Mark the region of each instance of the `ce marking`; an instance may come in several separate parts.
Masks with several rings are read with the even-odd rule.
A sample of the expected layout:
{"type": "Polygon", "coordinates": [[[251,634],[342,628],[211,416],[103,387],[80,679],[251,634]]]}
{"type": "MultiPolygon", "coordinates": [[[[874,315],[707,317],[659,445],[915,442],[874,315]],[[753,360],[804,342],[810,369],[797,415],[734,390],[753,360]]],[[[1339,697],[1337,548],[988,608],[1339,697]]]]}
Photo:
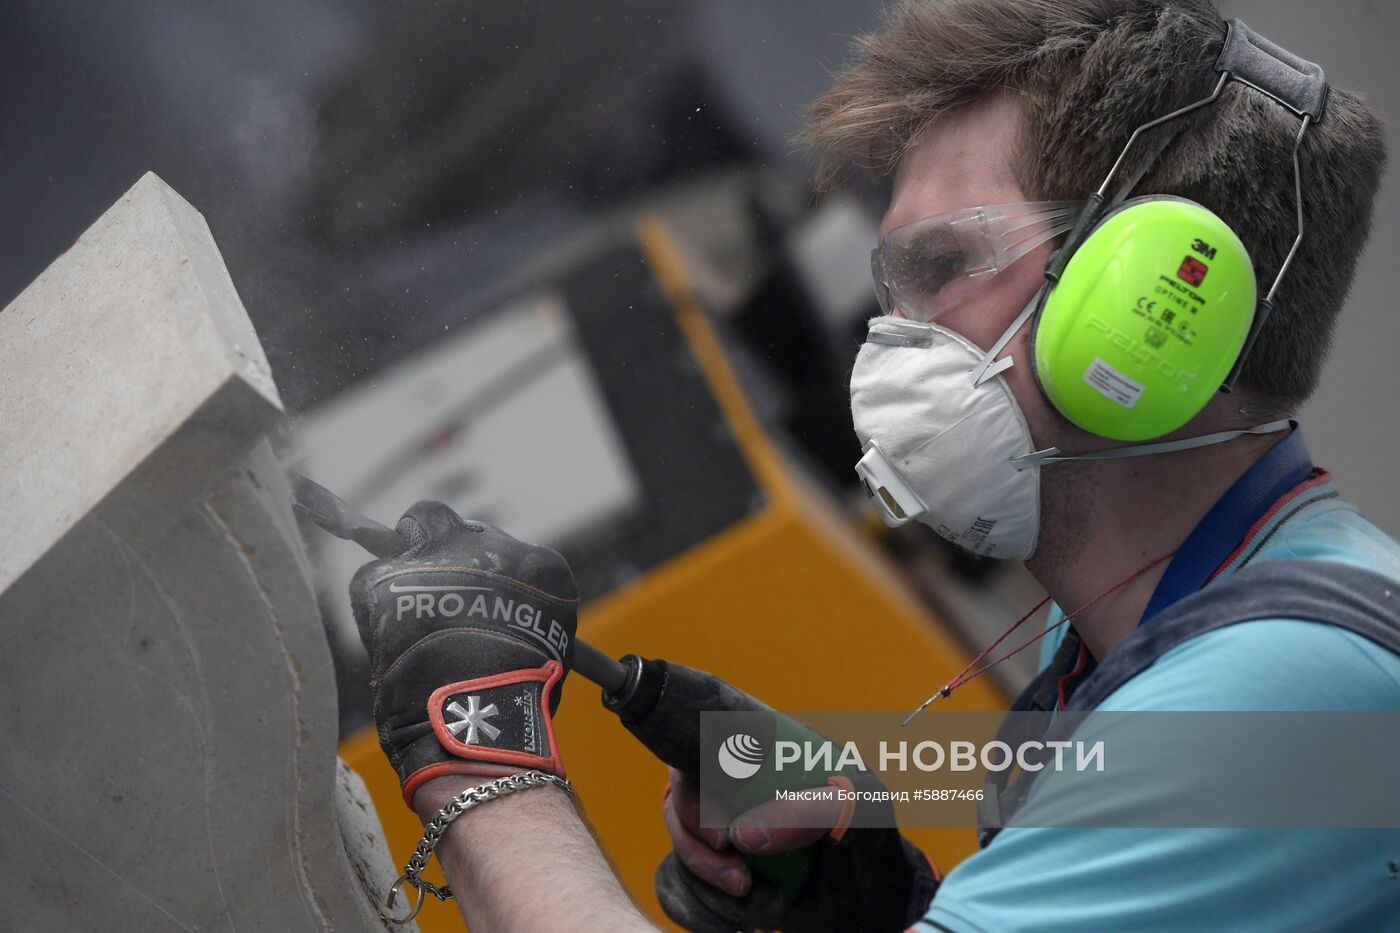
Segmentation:
{"type": "Polygon", "coordinates": [[[1138,298],[1136,308],[1150,315],[1153,313],[1157,302],[1144,295],[1138,298]]]}

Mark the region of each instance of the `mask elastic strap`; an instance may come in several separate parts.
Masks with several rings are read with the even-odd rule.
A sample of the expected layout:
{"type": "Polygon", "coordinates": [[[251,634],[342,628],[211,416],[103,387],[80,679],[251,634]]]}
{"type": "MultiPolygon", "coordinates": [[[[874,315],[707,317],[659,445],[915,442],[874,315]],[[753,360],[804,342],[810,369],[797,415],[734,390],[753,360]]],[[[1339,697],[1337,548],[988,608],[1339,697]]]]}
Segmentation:
{"type": "Polygon", "coordinates": [[[1248,428],[1228,430],[1187,438],[1150,444],[1134,445],[1076,455],[1061,455],[1059,448],[1051,447],[1013,458],[1009,461],[1017,470],[1059,462],[1120,459],[1151,455],[1198,448],[1221,443],[1246,435],[1261,435],[1275,433],[1289,428],[1296,423],[1289,419],[1282,419],[1248,428]]]}
{"type": "Polygon", "coordinates": [[[993,362],[997,355],[1002,352],[1016,334],[1036,311],[1047,286],[1041,286],[1028,303],[982,358],[979,364],[971,372],[972,385],[976,387],[1012,367],[1014,359],[1009,356],[993,362]]]}

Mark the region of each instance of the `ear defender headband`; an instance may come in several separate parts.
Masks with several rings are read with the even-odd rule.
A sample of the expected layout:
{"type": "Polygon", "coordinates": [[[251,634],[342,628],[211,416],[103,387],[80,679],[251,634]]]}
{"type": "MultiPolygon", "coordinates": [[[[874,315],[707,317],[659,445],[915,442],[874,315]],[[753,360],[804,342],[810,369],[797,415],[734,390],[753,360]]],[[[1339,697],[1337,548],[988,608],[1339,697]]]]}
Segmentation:
{"type": "MultiPolygon", "coordinates": [[[[1214,67],[1220,76],[1210,96],[1137,127],[1046,270],[1047,285],[1032,331],[1036,372],[1046,396],[1060,413],[1083,430],[1114,440],[1135,441],[1159,437],[1178,429],[1202,410],[1217,390],[1229,392],[1272,309],[1273,298],[1302,240],[1304,227],[1299,148],[1307,127],[1323,118],[1329,88],[1321,68],[1268,41],[1237,19],[1228,21],[1224,45],[1214,67]],[[1302,119],[1292,150],[1298,233],[1263,300],[1257,300],[1255,270],[1245,247],[1233,230],[1208,208],[1183,198],[1158,196],[1116,201],[1105,213],[1106,192],[1140,134],[1215,102],[1231,79],[1260,91],[1302,119]]],[[[1136,185],[1135,177],[1125,186],[1124,195],[1136,185]]],[[[1138,178],[1153,160],[1146,159],[1138,178]]]]}

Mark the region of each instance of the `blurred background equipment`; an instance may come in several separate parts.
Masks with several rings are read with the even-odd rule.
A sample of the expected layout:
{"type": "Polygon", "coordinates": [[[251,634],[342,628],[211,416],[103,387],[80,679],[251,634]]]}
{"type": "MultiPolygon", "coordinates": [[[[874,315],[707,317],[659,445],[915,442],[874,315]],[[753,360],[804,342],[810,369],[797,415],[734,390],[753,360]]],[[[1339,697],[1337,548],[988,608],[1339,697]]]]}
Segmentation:
{"type": "MultiPolygon", "coordinates": [[[[799,152],[790,141],[807,103],[826,86],[856,33],[875,26],[881,5],[863,0],[744,2],[740,0],[590,0],[562,5],[529,0],[485,7],[358,0],[247,0],[238,4],[157,4],[139,0],[10,0],[0,13],[0,115],[8,130],[0,142],[0,305],[7,303],[141,173],[152,168],[193,199],[210,218],[291,411],[305,410],[466,322],[518,296],[517,267],[608,213],[696,175],[761,173],[782,183],[758,185],[765,201],[786,200],[800,214],[812,205],[799,152]]],[[[1334,364],[1305,412],[1310,446],[1363,511],[1392,533],[1400,531],[1400,505],[1387,472],[1395,441],[1389,432],[1355,432],[1353,425],[1390,423],[1389,400],[1400,393],[1400,369],[1390,365],[1390,348],[1400,344],[1400,317],[1386,312],[1400,286],[1400,268],[1375,259],[1362,262],[1337,339],[1334,364]]],[[[1322,18],[1307,0],[1223,0],[1223,14],[1262,24],[1279,42],[1325,64],[1334,82],[1363,91],[1385,113],[1400,113],[1400,86],[1389,52],[1400,39],[1400,7],[1366,0],[1337,0],[1322,18]]],[[[1370,256],[1386,256],[1400,248],[1400,185],[1390,182],[1377,208],[1370,256]]],[[[846,265],[832,265],[816,299],[827,308],[833,286],[854,295],[866,287],[863,244],[846,265]]],[[[776,233],[796,255],[820,230],[791,237],[780,223],[776,233]]],[[[854,350],[843,337],[837,374],[844,377],[854,350]]],[[[884,207],[869,191],[856,193],[874,218],[884,207]]],[[[1391,152],[1400,151],[1400,119],[1387,130],[1391,152]]],[[[793,412],[804,428],[833,415],[793,412]]],[[[736,265],[768,268],[756,257],[732,256],[736,265]]]]}

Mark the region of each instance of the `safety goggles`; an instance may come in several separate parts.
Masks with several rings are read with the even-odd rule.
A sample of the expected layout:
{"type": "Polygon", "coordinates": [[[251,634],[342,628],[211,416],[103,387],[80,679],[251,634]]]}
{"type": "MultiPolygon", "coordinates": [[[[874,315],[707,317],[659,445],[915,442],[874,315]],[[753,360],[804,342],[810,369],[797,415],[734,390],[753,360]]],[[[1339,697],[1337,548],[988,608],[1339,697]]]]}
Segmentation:
{"type": "Polygon", "coordinates": [[[889,231],[871,255],[872,274],[878,303],[884,313],[926,323],[959,304],[998,273],[1039,246],[1070,230],[1083,208],[1084,201],[1053,201],[976,207],[922,218],[889,231]]]}

